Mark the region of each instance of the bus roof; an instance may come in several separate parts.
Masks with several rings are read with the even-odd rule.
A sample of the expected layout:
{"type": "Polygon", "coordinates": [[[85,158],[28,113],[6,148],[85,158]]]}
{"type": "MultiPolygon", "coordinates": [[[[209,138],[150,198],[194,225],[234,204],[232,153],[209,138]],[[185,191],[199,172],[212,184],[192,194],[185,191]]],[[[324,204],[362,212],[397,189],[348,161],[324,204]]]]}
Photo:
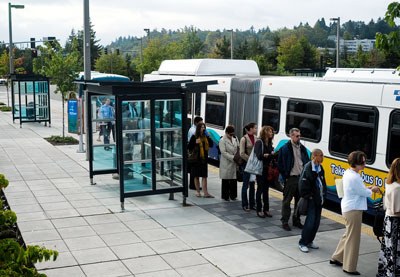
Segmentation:
{"type": "MultiPolygon", "coordinates": [[[[91,71],[91,80],[100,81],[106,81],[125,82],[129,82],[130,80],[130,78],[122,75],[106,73],[103,73],[95,71],[91,71]]],[[[84,72],[80,72],[78,77],[79,79],[83,79],[84,77],[84,72]]]]}
{"type": "Polygon", "coordinates": [[[326,73],[323,79],[329,81],[361,82],[374,83],[389,83],[396,84],[400,83],[400,71],[393,69],[373,69],[359,68],[355,69],[347,68],[330,68],[326,73]]]}
{"type": "Polygon", "coordinates": [[[154,74],[165,75],[177,75],[200,76],[232,75],[261,76],[257,65],[255,61],[251,60],[241,60],[219,59],[182,59],[180,60],[166,60],[162,62],[157,72],[154,72],[154,74]]]}

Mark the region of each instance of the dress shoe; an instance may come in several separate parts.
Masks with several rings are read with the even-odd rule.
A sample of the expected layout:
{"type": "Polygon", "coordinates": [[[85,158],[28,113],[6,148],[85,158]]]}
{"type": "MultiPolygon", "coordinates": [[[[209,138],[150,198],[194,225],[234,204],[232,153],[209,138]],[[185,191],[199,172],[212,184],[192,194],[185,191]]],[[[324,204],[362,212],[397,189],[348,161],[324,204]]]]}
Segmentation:
{"type": "Polygon", "coordinates": [[[282,228],[287,231],[291,231],[291,230],[290,226],[286,223],[284,224],[282,224],[282,228]]]}
{"type": "Polygon", "coordinates": [[[257,216],[261,218],[265,218],[266,217],[263,212],[257,212],[257,216]]]}
{"type": "Polygon", "coordinates": [[[342,271],[350,275],[362,275],[357,271],[349,272],[349,271],[344,270],[342,271]]]}
{"type": "Polygon", "coordinates": [[[248,207],[244,206],[241,208],[246,212],[250,212],[250,209],[248,207]]]}
{"type": "Polygon", "coordinates": [[[343,263],[339,261],[331,259],[329,262],[329,263],[334,265],[341,266],[343,265],[343,263]]]}
{"type": "Polygon", "coordinates": [[[293,227],[294,226],[300,229],[303,229],[304,226],[303,225],[301,222],[296,222],[298,223],[293,223],[293,227]]]}
{"type": "Polygon", "coordinates": [[[265,211],[264,214],[265,216],[270,218],[273,217],[271,213],[269,211],[265,211]]]}

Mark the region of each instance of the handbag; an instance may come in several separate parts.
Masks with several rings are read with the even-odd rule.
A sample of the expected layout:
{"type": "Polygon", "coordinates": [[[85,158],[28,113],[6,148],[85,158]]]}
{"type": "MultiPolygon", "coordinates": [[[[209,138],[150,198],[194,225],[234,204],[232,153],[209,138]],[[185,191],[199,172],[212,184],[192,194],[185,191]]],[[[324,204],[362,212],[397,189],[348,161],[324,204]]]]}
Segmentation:
{"type": "Polygon", "coordinates": [[[302,196],[299,200],[297,207],[297,215],[307,215],[308,207],[308,201],[310,200],[303,197],[302,196]]]}
{"type": "Polygon", "coordinates": [[[199,152],[197,147],[195,147],[192,151],[188,151],[188,159],[187,159],[189,164],[191,165],[196,164],[199,162],[198,155],[199,157],[199,152]]]}
{"type": "MultiPolygon", "coordinates": [[[[263,167],[263,161],[258,159],[254,151],[255,147],[254,147],[250,155],[246,165],[245,172],[252,174],[258,175],[262,175],[263,167]]],[[[263,147],[264,147],[262,142],[262,153],[263,151],[263,147]]]]}
{"type": "Polygon", "coordinates": [[[278,180],[279,176],[279,170],[277,165],[276,162],[273,161],[272,160],[268,166],[267,171],[267,181],[272,182],[274,182],[278,180]]]}
{"type": "Polygon", "coordinates": [[[244,161],[241,157],[240,154],[240,149],[238,145],[237,150],[235,154],[233,159],[235,163],[239,166],[243,165],[244,161]]]}
{"type": "Polygon", "coordinates": [[[373,229],[374,234],[377,238],[378,241],[381,242],[381,240],[380,238],[384,237],[384,223],[385,213],[383,205],[383,201],[382,200],[378,202],[377,202],[373,205],[375,212],[374,216],[373,229]]]}
{"type": "Polygon", "coordinates": [[[240,167],[238,167],[236,171],[236,178],[238,182],[243,182],[243,169],[240,167]]]}

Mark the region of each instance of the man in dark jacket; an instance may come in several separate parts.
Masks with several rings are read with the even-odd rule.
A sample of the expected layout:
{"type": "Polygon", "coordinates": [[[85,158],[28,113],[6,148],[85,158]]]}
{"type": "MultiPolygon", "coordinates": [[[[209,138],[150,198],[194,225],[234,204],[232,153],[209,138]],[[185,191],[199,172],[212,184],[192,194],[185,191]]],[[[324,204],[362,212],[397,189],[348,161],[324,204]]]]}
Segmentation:
{"type": "Polygon", "coordinates": [[[288,231],[292,230],[291,229],[288,223],[291,213],[291,209],[290,204],[293,198],[295,198],[295,205],[292,219],[293,221],[293,225],[301,229],[303,226],[300,220],[300,216],[296,214],[297,204],[299,199],[298,186],[299,177],[305,164],[310,161],[306,148],[300,142],[300,130],[296,128],[293,128],[289,130],[290,140],[284,145],[283,145],[279,151],[278,162],[278,166],[280,174],[285,183],[283,192],[282,211],[282,216],[281,220],[283,229],[288,231]]]}
{"type": "Polygon", "coordinates": [[[325,179],[324,170],[322,166],[323,158],[323,152],[319,149],[314,149],[312,152],[312,160],[305,165],[299,181],[299,191],[300,197],[302,197],[308,202],[306,219],[299,243],[299,249],[303,252],[307,253],[310,249],[318,249],[319,247],[313,242],[319,227],[322,209],[326,194],[327,189],[325,179]]]}

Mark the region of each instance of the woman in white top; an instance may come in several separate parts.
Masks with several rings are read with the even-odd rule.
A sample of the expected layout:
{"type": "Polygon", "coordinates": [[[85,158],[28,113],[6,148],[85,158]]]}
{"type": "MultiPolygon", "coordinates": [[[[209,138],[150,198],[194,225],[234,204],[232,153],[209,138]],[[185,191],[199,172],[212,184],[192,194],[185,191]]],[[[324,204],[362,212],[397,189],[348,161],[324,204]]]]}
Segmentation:
{"type": "Polygon", "coordinates": [[[361,234],[362,214],[364,210],[367,210],[367,198],[371,196],[373,192],[379,192],[379,187],[375,186],[369,187],[365,186],[359,172],[365,168],[366,158],[365,152],[357,151],[349,153],[348,161],[350,168],[346,170],[342,178],[344,195],[341,202],[342,214],[345,220],[345,224],[346,230],[339,242],[336,249],[331,258],[330,264],[334,264],[339,266],[343,266],[343,271],[351,275],[360,275],[359,271],[356,271],[358,259],[361,234]]]}
{"type": "Polygon", "coordinates": [[[384,222],[384,237],[382,241],[378,264],[378,272],[377,277],[390,276],[400,276],[400,158],[397,158],[392,162],[386,182],[385,190],[384,203],[386,210],[384,222]]]}

